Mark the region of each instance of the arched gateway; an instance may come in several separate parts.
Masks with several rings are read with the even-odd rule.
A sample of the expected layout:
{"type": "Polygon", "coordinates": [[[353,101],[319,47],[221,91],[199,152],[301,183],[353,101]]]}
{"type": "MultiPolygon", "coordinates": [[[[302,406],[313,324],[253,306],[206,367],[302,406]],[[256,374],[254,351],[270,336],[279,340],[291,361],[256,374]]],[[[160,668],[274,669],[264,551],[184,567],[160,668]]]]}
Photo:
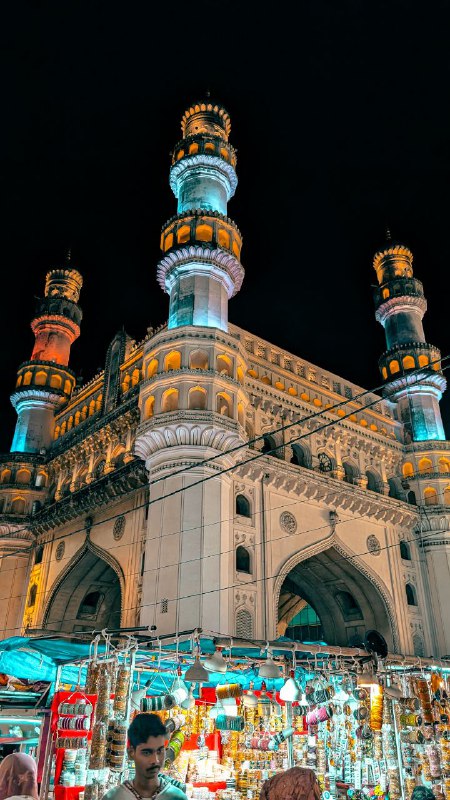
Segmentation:
{"type": "Polygon", "coordinates": [[[43,626],[53,631],[69,632],[120,627],[122,594],[121,585],[123,579],[119,565],[110,565],[100,556],[92,546],[87,546],[74,557],[62,574],[54,587],[44,615],[43,626]]]}
{"type": "Polygon", "coordinates": [[[367,629],[375,629],[383,635],[391,651],[396,649],[396,637],[391,622],[392,617],[387,601],[368,573],[364,574],[349,558],[338,551],[334,546],[294,565],[282,580],[278,604],[278,634],[306,641],[323,641],[330,645],[347,646],[362,640],[367,629]]]}

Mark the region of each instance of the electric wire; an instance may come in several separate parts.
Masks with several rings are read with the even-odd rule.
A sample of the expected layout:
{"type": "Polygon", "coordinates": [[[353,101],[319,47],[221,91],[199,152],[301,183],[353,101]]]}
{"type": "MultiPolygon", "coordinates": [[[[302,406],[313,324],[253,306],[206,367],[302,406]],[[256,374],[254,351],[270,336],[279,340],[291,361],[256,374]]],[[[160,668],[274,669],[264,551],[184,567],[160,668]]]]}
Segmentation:
{"type": "MultiPolygon", "coordinates": [[[[90,528],[113,520],[120,516],[127,514],[161,501],[221,475],[237,469],[262,457],[267,456],[285,447],[287,445],[283,442],[263,452],[258,451],[245,460],[206,476],[193,483],[179,488],[152,500],[151,498],[142,504],[123,511],[100,521],[93,521],[90,528]]],[[[268,432],[232,449],[220,453],[210,458],[186,466],[181,469],[150,481],[144,486],[133,489],[128,493],[121,495],[119,499],[144,490],[163,480],[168,480],[193,469],[201,467],[218,458],[222,458],[237,450],[249,449],[249,444],[262,439],[266,436],[272,436],[282,428],[268,432]]],[[[338,419],[328,421],[314,430],[300,435],[290,440],[289,445],[309,436],[313,433],[318,433],[325,429],[334,425],[338,425],[355,413],[353,409],[338,419]]],[[[284,429],[296,425],[301,425],[315,417],[320,416],[330,411],[332,409],[322,409],[321,411],[285,426],[284,429]]],[[[369,403],[360,407],[358,411],[360,412],[380,402],[380,398],[378,397],[369,403]]],[[[14,536],[23,531],[28,532],[33,525],[32,520],[29,525],[14,530],[14,536]]],[[[78,532],[85,530],[85,524],[79,529],[55,538],[66,538],[78,532]]],[[[429,364],[431,365],[435,363],[442,363],[450,358],[450,354],[429,364]]],[[[408,377],[416,373],[423,374],[423,368],[418,368],[410,371],[408,377]]],[[[347,405],[354,400],[346,399],[335,406],[347,405]]],[[[441,369],[442,373],[450,368],[450,363],[441,369]]],[[[371,390],[367,390],[365,394],[374,392],[371,390]]]]}
{"type": "MultiPolygon", "coordinates": [[[[230,590],[236,588],[242,588],[242,581],[218,588],[184,595],[180,595],[170,598],[163,598],[170,602],[180,602],[180,601],[230,590]]],[[[333,564],[350,561],[372,553],[369,549],[358,553],[341,556],[333,560],[333,564]]],[[[160,599],[155,602],[140,604],[126,609],[127,613],[149,607],[152,607],[159,604],[160,599]]],[[[251,583],[261,583],[270,580],[275,580],[280,577],[279,574],[259,578],[255,578],[251,583]]],[[[53,625],[69,622],[81,621],[79,617],[70,619],[66,618],[51,621],[53,625]]],[[[381,547],[378,552],[385,551],[399,546],[398,541],[381,547]]],[[[437,535],[441,535],[442,531],[433,531],[428,535],[424,535],[423,540],[428,540],[437,535]]],[[[17,631],[17,625],[16,627],[6,628],[2,630],[12,630],[17,631]]],[[[56,633],[59,631],[54,631],[46,627],[49,633],[56,633]]],[[[14,597],[13,599],[22,598],[22,594],[14,597]]],[[[141,574],[137,572],[131,574],[141,574]]],[[[39,593],[43,594],[43,590],[39,593]]]]}

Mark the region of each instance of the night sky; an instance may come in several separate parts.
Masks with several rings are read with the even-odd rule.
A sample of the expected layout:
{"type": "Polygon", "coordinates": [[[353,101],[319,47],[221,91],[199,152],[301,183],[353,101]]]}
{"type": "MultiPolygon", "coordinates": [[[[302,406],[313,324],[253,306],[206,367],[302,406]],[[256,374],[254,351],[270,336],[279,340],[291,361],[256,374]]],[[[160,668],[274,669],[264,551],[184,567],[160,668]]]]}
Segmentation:
{"type": "MultiPolygon", "coordinates": [[[[450,3],[381,2],[332,0],[277,4],[235,3],[71,2],[13,2],[1,9],[2,77],[0,141],[1,233],[1,451],[9,450],[16,417],[9,400],[18,365],[30,357],[33,339],[29,326],[36,296],[42,295],[46,270],[62,265],[67,247],[72,248],[72,263],[84,276],[81,304],[84,314],[81,337],[73,347],[71,366],[87,381],[103,364],[108,343],[122,324],[136,341],[167,318],[168,299],[156,282],[160,228],[177,209],[168,181],[171,149],[181,137],[180,121],[185,108],[209,92],[231,113],[231,143],[237,148],[239,186],[227,209],[243,234],[242,261],[247,273],[241,292],[230,304],[230,321],[304,358],[368,388],[380,384],[377,362],[384,348],[384,334],[374,317],[371,285],[376,282],[371,257],[384,243],[385,227],[413,250],[415,275],[424,282],[429,309],[424,321],[427,340],[450,354],[447,283],[450,248],[450,80],[450,3]]],[[[450,437],[450,395],[441,405],[450,437]]]]}

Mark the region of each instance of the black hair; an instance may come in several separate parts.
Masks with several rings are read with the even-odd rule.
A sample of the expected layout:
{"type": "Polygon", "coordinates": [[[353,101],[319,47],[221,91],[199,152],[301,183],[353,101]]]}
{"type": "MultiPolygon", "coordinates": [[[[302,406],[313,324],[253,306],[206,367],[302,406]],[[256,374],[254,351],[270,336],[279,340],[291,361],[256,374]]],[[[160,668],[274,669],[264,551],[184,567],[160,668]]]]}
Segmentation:
{"type": "Polygon", "coordinates": [[[435,800],[435,795],[431,789],[422,785],[414,787],[413,791],[411,795],[411,800],[435,800]]]}
{"type": "Polygon", "coordinates": [[[146,743],[149,737],[167,736],[166,728],[160,717],[156,714],[150,713],[139,713],[134,718],[128,729],[128,740],[130,745],[135,748],[140,744],[146,743]]]}

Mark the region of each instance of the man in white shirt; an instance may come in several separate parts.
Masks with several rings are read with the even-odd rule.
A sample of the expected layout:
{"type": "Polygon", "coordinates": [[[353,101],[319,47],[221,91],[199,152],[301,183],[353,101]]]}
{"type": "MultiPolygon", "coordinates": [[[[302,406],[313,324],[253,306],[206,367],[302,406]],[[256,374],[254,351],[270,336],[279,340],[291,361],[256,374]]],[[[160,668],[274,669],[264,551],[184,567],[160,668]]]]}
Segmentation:
{"type": "Polygon", "coordinates": [[[140,713],[135,716],[128,730],[128,755],[135,764],[135,778],[131,781],[126,781],[118,786],[111,789],[103,796],[102,800],[151,800],[187,800],[185,792],[171,779],[161,773],[165,760],[165,752],[167,733],[164,724],[157,714],[140,713]]]}

